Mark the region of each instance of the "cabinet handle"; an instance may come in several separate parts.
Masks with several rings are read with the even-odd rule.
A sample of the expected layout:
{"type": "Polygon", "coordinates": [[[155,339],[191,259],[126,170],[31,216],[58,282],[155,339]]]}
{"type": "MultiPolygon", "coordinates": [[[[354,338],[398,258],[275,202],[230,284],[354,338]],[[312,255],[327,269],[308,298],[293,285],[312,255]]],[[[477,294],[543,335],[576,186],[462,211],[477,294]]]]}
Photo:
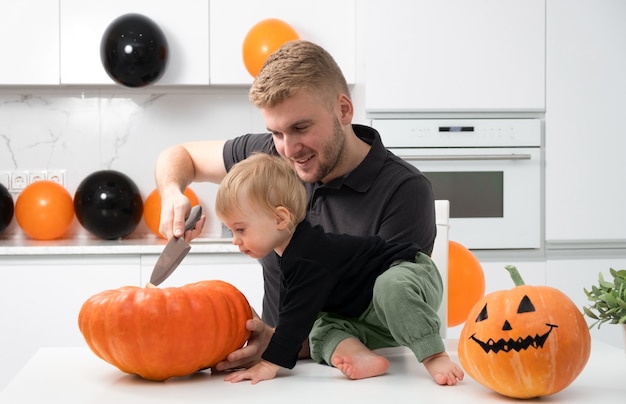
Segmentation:
{"type": "Polygon", "coordinates": [[[400,157],[408,161],[464,161],[471,160],[475,161],[480,160],[531,160],[531,154],[478,154],[476,155],[397,155],[400,157]]]}

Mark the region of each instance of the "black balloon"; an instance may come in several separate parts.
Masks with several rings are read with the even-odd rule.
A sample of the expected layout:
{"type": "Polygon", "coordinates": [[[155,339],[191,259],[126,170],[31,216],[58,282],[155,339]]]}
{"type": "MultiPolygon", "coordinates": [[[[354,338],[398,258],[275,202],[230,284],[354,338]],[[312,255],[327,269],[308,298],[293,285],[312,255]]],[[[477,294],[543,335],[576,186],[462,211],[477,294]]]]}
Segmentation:
{"type": "Polygon", "coordinates": [[[14,203],[11,195],[3,184],[0,184],[0,233],[4,231],[8,227],[12,220],[14,213],[14,203]]]}
{"type": "Polygon", "coordinates": [[[78,186],[74,196],[74,210],[77,218],[84,228],[98,237],[111,240],[125,237],[134,231],[142,217],[143,209],[143,200],[136,184],[125,174],[112,170],[101,170],[93,173],[86,177],[78,186]]]}
{"type": "Polygon", "coordinates": [[[168,47],[166,38],[162,31],[156,23],[147,17],[140,14],[131,13],[120,16],[111,23],[104,32],[101,42],[100,51],[102,63],[108,75],[116,82],[128,87],[141,87],[155,82],[161,78],[166,69],[168,61],[168,47]]]}

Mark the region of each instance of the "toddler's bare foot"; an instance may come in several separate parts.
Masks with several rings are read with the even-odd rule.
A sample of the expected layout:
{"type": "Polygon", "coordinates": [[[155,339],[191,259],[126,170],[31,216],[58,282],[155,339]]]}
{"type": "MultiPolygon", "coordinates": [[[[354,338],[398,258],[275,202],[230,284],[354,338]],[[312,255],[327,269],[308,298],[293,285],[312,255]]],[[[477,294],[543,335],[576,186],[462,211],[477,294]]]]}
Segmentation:
{"type": "Polygon", "coordinates": [[[380,355],[371,352],[368,354],[347,355],[343,356],[334,356],[331,364],[341,371],[347,377],[354,380],[372,377],[382,375],[387,371],[389,364],[387,359],[380,355]]]}
{"type": "Polygon", "coordinates": [[[342,341],[337,347],[331,358],[331,364],[338,369],[347,377],[354,380],[372,377],[381,375],[385,373],[389,367],[389,363],[386,358],[371,351],[366,347],[356,338],[349,338],[342,341]]]}
{"type": "Polygon", "coordinates": [[[423,360],[423,364],[436,382],[440,385],[455,385],[459,381],[463,380],[464,376],[463,370],[449,358],[448,354],[444,352],[432,355],[423,360]]]}

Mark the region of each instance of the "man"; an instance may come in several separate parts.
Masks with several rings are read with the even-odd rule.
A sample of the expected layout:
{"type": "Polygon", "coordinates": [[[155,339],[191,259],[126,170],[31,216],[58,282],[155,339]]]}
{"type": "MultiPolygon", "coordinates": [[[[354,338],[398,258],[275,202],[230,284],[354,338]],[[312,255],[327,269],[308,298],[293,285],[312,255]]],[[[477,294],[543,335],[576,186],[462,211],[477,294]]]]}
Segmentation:
{"type": "MultiPolygon", "coordinates": [[[[290,162],[306,186],[308,198],[307,217],[312,224],[319,224],[328,232],[367,235],[376,234],[389,241],[417,243],[424,252],[430,254],[436,234],[434,199],[430,183],[417,169],[385,149],[377,132],[370,127],[352,124],[354,110],[345,78],[334,60],[324,49],[310,42],[300,40],[288,42],[269,57],[250,88],[250,101],[261,110],[269,133],[245,135],[231,140],[194,142],[175,146],[163,151],[157,159],[155,175],[162,202],[161,231],[166,237],[183,236],[185,218],[191,207],[183,191],[192,181],[207,181],[219,183],[234,164],[256,152],[279,154],[290,162]]],[[[251,365],[257,362],[268,343],[277,320],[279,273],[275,255],[262,258],[264,281],[263,319],[268,326],[258,319],[250,320],[247,327],[254,333],[247,346],[229,355],[228,360],[218,365],[217,370],[251,365]]],[[[204,217],[185,238],[190,239],[199,234],[205,221],[204,217]]]]}

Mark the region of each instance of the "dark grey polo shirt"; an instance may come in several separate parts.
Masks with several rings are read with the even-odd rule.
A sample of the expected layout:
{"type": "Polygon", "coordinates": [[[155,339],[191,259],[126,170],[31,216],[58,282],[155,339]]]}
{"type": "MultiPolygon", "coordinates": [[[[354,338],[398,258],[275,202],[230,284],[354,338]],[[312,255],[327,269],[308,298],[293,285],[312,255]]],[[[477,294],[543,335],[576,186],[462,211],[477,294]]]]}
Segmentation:
{"type": "MultiPolygon", "coordinates": [[[[305,184],[309,198],[307,219],[314,225],[321,225],[326,232],[360,235],[378,235],[387,241],[416,243],[424,253],[431,254],[436,232],[434,198],[430,182],[415,167],[393,154],[384,147],[377,131],[367,126],[353,125],[354,130],[359,138],[371,145],[370,151],[361,164],[348,174],[325,184],[305,184]]],[[[226,170],[256,151],[277,154],[271,134],[262,134],[249,134],[227,141],[223,153],[226,170]]],[[[271,254],[262,260],[264,279],[264,293],[262,317],[267,324],[275,327],[277,319],[280,278],[279,269],[275,254],[271,254]]]]}

